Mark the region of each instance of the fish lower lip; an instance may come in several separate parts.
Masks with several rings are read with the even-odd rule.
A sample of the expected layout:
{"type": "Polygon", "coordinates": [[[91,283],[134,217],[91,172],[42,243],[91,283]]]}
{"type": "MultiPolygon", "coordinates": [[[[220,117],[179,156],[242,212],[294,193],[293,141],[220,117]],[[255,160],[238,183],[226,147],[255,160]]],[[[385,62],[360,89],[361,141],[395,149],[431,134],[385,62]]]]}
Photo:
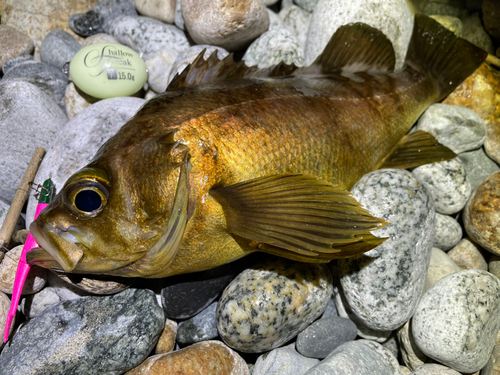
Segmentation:
{"type": "Polygon", "coordinates": [[[28,264],[33,265],[40,266],[44,268],[48,268],[63,271],[60,265],[45,249],[41,248],[34,248],[26,253],[26,260],[28,264]]]}

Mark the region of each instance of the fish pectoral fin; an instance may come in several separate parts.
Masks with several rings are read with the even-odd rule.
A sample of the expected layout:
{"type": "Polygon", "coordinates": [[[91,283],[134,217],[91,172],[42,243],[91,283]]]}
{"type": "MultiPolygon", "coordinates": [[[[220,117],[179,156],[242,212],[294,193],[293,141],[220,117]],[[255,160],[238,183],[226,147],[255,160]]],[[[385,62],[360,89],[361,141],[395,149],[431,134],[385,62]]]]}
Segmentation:
{"type": "Polygon", "coordinates": [[[450,160],[456,157],[456,154],[451,150],[437,141],[433,135],[422,130],[418,130],[403,137],[392,152],[381,162],[377,169],[386,168],[400,168],[404,169],[417,167],[426,164],[443,161],[450,160]]]}
{"type": "Polygon", "coordinates": [[[229,232],[237,236],[247,239],[256,250],[267,252],[290,259],[309,262],[327,262],[333,259],[346,257],[367,251],[383,243],[387,239],[376,237],[369,232],[388,224],[384,220],[372,216],[345,190],[311,176],[296,174],[285,174],[260,178],[213,190],[211,193],[221,205],[224,211],[229,232]]]}

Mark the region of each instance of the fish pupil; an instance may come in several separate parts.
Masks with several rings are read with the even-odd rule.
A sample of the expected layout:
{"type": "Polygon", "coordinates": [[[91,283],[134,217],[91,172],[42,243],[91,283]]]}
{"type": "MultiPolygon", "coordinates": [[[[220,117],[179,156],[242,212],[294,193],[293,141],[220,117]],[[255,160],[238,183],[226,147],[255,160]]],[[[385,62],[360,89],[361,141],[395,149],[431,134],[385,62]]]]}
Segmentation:
{"type": "Polygon", "coordinates": [[[78,192],[75,198],[75,205],[78,210],[85,212],[92,212],[100,208],[102,204],[102,199],[100,195],[96,191],[92,190],[83,190],[78,192]]]}

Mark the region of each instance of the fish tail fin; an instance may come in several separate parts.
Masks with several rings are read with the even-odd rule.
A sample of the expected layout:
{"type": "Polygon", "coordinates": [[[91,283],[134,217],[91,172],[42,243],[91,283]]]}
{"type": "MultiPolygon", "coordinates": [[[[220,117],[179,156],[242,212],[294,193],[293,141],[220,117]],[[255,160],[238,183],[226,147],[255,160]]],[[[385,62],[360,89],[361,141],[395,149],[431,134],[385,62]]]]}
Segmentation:
{"type": "Polygon", "coordinates": [[[407,64],[415,64],[429,72],[438,84],[440,99],[444,98],[450,93],[464,80],[469,76],[483,63],[487,56],[485,51],[469,42],[457,36],[434,20],[426,16],[416,13],[413,34],[409,46],[406,60],[407,64]]]}

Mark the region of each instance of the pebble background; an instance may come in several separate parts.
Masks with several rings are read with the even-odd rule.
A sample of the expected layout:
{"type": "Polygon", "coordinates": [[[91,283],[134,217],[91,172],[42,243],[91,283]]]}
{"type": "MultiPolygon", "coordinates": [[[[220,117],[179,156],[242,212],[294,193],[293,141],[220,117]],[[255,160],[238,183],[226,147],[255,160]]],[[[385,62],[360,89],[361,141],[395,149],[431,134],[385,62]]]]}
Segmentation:
{"type": "MultiPolygon", "coordinates": [[[[497,68],[484,64],[442,102],[430,107],[413,128],[426,130],[458,154],[456,160],[427,165],[411,170],[380,170],[362,177],[351,193],[374,214],[392,222],[377,234],[391,237],[383,245],[363,255],[325,265],[301,264],[256,253],[219,269],[165,279],[129,282],[125,285],[75,276],[68,278],[34,267],[26,284],[8,344],[0,344],[0,374],[163,374],[177,373],[253,375],[350,374],[371,375],[498,374],[500,313],[500,234],[498,230],[500,162],[500,74],[497,68]],[[95,295],[96,289],[113,295],[95,295]]],[[[48,150],[34,183],[41,183],[49,175],[58,186],[93,157],[98,148],[135,114],[146,101],[165,90],[169,82],[206,48],[204,59],[216,51],[220,60],[230,53],[247,64],[266,69],[282,61],[306,67],[320,54],[335,29],[346,23],[363,21],[383,31],[394,44],[398,68],[402,65],[413,22],[412,11],[422,11],[472,43],[500,57],[499,1],[322,0],[0,0],[0,138],[4,140],[0,155],[0,221],[1,225],[36,145],[48,150]],[[101,42],[125,44],[140,54],[149,69],[148,81],[135,97],[119,97],[96,102],[79,91],[62,68],[82,47],[101,42]]],[[[21,243],[34,214],[36,201],[32,193],[25,214],[19,221],[7,254],[0,253],[0,330],[3,334],[21,243]]]]}

